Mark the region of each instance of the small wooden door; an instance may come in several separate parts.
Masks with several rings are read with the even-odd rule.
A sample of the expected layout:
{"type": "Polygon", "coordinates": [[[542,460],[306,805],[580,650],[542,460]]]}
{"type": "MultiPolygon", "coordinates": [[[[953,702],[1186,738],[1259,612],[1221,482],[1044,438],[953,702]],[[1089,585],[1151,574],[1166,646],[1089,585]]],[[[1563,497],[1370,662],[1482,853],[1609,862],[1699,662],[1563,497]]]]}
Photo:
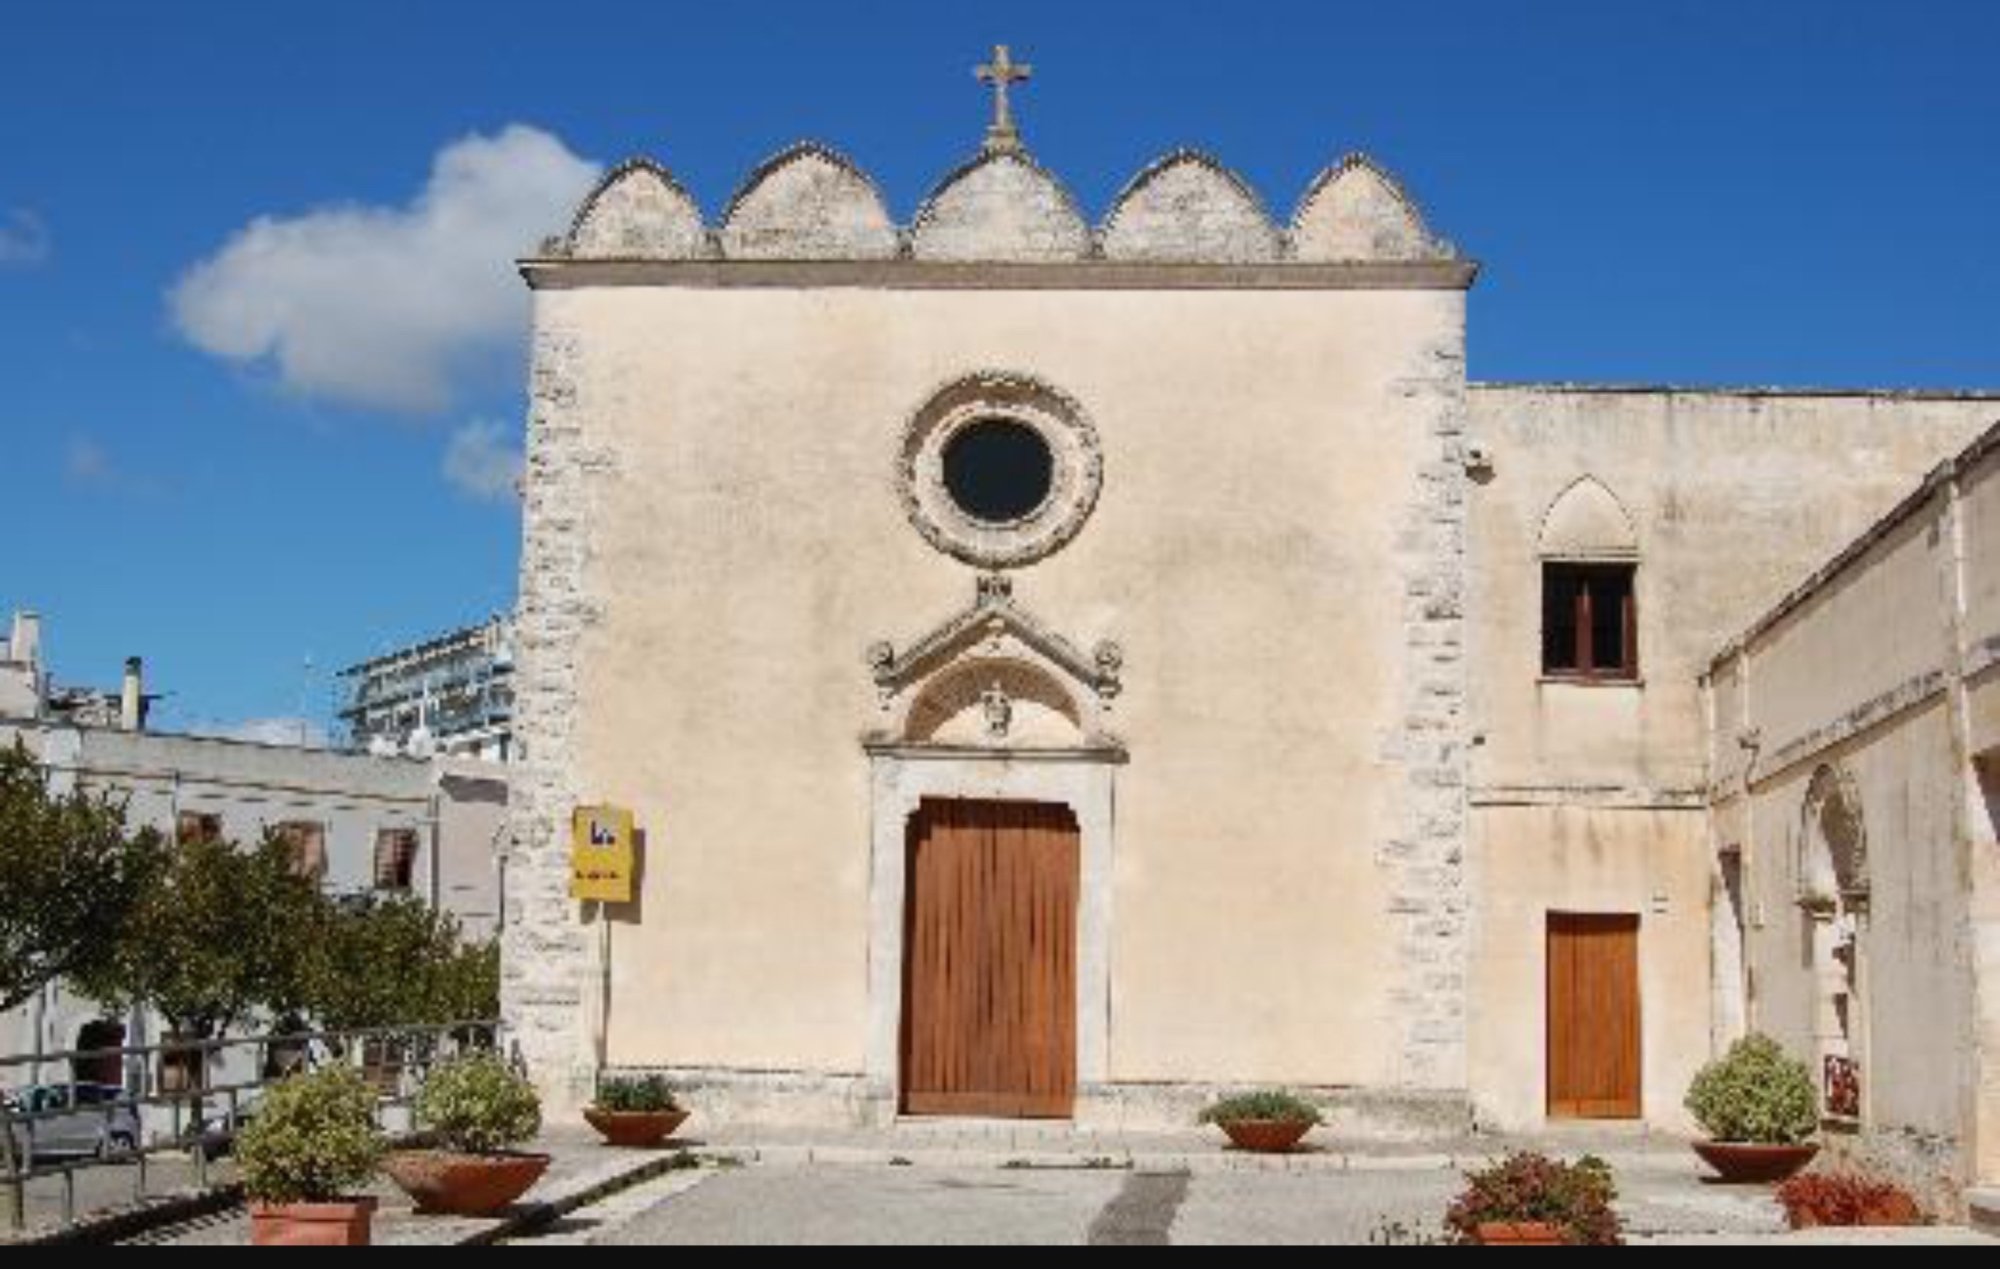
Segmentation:
{"type": "Polygon", "coordinates": [[[1077,936],[1082,840],[1075,816],[1064,808],[1008,803],[928,801],[910,823],[903,1051],[903,1113],[913,1116],[1066,1120],[1074,1115],[1077,1079],[1077,936]]]}
{"type": "Polygon", "coordinates": [[[1578,1120],[1635,1120],[1643,1118],[1643,1043],[1639,953],[1641,921],[1637,916],[1550,916],[1548,938],[1548,980],[1549,1111],[1551,1118],[1578,1120]]]}

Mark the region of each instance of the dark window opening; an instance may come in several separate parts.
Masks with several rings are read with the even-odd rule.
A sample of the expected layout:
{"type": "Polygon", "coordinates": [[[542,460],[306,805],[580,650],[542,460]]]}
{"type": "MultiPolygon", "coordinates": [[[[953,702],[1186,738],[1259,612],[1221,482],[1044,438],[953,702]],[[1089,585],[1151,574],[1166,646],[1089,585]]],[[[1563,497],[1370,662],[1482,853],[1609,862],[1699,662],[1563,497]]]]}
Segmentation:
{"type": "Polygon", "coordinates": [[[384,830],[377,835],[375,867],[375,889],[382,892],[409,893],[414,887],[416,862],[418,851],[418,834],[411,830],[384,830]]]}
{"type": "Polygon", "coordinates": [[[992,525],[1013,524],[1030,516],[1047,502],[1054,488],[1055,458],[1045,440],[1031,427],[1005,420],[995,419],[976,422],[950,442],[943,456],[945,486],[959,508],[974,519],[992,525]]]}
{"type": "Polygon", "coordinates": [[[185,846],[214,845],[223,842],[223,821],[219,815],[188,812],[178,814],[176,828],[176,839],[179,844],[185,846]]]}
{"type": "Polygon", "coordinates": [[[317,883],[325,882],[329,867],[325,825],[308,822],[294,822],[281,825],[275,830],[278,838],[285,843],[292,855],[294,869],[300,878],[317,883]]]}
{"type": "Polygon", "coordinates": [[[1546,564],[1544,584],[1544,672],[1548,677],[1631,683],[1639,678],[1636,566],[1546,564]]]}

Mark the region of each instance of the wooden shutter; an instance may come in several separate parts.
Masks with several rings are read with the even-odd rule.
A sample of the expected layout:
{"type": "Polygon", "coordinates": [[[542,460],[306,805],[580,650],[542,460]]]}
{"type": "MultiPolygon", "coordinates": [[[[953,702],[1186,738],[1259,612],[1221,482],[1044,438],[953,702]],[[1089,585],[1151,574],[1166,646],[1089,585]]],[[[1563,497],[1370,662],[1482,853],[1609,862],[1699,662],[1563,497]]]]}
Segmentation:
{"type": "Polygon", "coordinates": [[[1076,1095],[1077,925],[1082,843],[1074,816],[1063,808],[1001,803],[927,802],[909,833],[909,904],[906,932],[903,1110],[909,1115],[1062,1120],[1073,1116],[1076,1095]]]}
{"type": "Polygon", "coordinates": [[[1549,1112],[1552,1119],[1635,1120],[1643,1118],[1643,1023],[1640,984],[1640,918],[1623,916],[1573,916],[1551,915],[1548,933],[1548,1016],[1549,1112]]]}
{"type": "Polygon", "coordinates": [[[414,888],[416,858],[419,850],[418,834],[410,830],[381,830],[377,836],[375,866],[375,888],[379,891],[397,893],[408,892],[414,888]]]}

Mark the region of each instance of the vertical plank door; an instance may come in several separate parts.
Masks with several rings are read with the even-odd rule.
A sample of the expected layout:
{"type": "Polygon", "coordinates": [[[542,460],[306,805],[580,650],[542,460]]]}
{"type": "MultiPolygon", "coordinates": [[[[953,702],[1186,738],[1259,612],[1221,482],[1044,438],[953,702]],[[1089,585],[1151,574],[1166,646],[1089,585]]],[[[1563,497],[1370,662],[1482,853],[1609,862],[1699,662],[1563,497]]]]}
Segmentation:
{"type": "Polygon", "coordinates": [[[1550,915],[1548,935],[1548,1027],[1549,1115],[1556,1120],[1635,1120],[1643,1118],[1643,1030],[1639,955],[1641,922],[1639,917],[1550,915]]]}
{"type": "Polygon", "coordinates": [[[1082,839],[1074,815],[1064,808],[1008,803],[927,801],[910,826],[903,1047],[903,1113],[923,1117],[1063,1119],[1073,1117],[1076,1097],[1077,935],[1082,839]]]}

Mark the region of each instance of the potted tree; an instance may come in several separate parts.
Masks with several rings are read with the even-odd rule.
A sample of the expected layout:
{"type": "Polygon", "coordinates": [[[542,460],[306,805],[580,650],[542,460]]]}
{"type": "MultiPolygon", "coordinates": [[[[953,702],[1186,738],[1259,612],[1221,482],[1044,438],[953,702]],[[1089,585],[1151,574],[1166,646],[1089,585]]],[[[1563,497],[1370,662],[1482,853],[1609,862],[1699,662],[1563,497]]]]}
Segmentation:
{"type": "Polygon", "coordinates": [[[1815,1161],[1821,1151],[1812,1141],[1821,1125],[1818,1094],[1809,1067],[1790,1058],[1773,1039],[1755,1035],[1737,1044],[1725,1058],[1702,1071],[1691,1089],[1686,1105],[1710,1139],[1695,1146],[1696,1152],[1728,1185],[1776,1185],[1796,1177],[1815,1161]]]}
{"type": "Polygon", "coordinates": [[[1294,1152],[1312,1131],[1323,1124],[1324,1116],[1318,1107],[1289,1092],[1269,1091],[1227,1098],[1209,1107],[1201,1116],[1201,1124],[1220,1128],[1238,1149],[1253,1153],[1282,1154],[1294,1152]]]}
{"type": "Polygon", "coordinates": [[[670,1139],[691,1116],[680,1104],[664,1078],[655,1076],[639,1079],[607,1079],[601,1082],[595,1104],[585,1112],[586,1121],[604,1137],[609,1146],[632,1149],[654,1149],[670,1139]]]}
{"type": "Polygon", "coordinates": [[[437,1149],[392,1154],[384,1170],[416,1203],[418,1214],[487,1218],[503,1214],[541,1179],[552,1162],[547,1156],[513,1153],[513,1149],[533,1141],[541,1129],[540,1098],[531,1084],[495,1055],[478,1055],[459,1059],[434,1070],[419,1094],[415,1107],[418,1126],[436,1139],[437,1149]]]}
{"type": "Polygon", "coordinates": [[[1587,1159],[1571,1166],[1537,1154],[1518,1154],[1467,1178],[1468,1186],[1446,1217],[1446,1237],[1459,1246],[1555,1246],[1616,1247],[1624,1244],[1624,1225],[1614,1209],[1618,1190],[1610,1167],[1598,1159],[1587,1159]]]}
{"type": "Polygon", "coordinates": [[[353,1196],[373,1179],[383,1152],[383,1140],[375,1121],[375,1094],[355,1071],[342,1067],[292,1078],[269,1093],[258,1116],[244,1131],[237,1145],[238,1163],[251,1208],[254,1246],[371,1246],[375,1199],[353,1196]]]}

